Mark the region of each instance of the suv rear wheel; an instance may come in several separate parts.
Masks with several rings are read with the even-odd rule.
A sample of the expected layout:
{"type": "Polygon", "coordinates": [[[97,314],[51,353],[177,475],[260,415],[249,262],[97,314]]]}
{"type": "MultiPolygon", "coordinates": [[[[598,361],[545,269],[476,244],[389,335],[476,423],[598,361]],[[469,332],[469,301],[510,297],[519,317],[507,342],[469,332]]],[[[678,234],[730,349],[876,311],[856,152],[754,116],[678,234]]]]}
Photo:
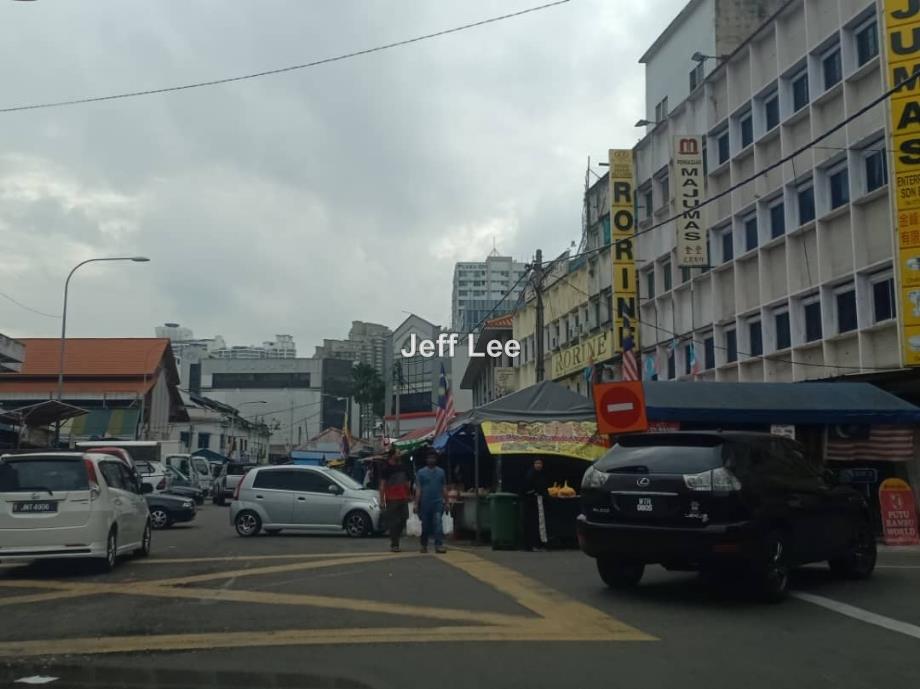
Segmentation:
{"type": "Polygon", "coordinates": [[[257,535],[261,529],[262,524],[259,515],[250,510],[246,510],[239,513],[235,519],[235,527],[238,534],[244,537],[248,537],[257,535]]]}
{"type": "Polygon", "coordinates": [[[758,580],[759,593],[766,602],[774,603],[783,600],[788,592],[789,580],[789,568],[787,562],[787,553],[786,540],[781,532],[772,532],[766,540],[764,553],[765,557],[763,562],[755,574],[758,580]]]}
{"type": "Polygon", "coordinates": [[[645,564],[623,563],[608,559],[597,558],[597,564],[598,573],[605,584],[612,589],[623,589],[635,587],[640,581],[644,573],[645,564]]]}
{"type": "Polygon", "coordinates": [[[97,568],[100,573],[108,573],[113,571],[117,563],[117,531],[113,526],[108,535],[106,545],[106,552],[104,557],[98,560],[97,564],[97,568]]]}
{"type": "Polygon", "coordinates": [[[835,574],[850,579],[865,579],[871,576],[876,564],[877,552],[876,539],[869,524],[863,524],[850,544],[846,553],[829,561],[830,570],[835,574]]]}

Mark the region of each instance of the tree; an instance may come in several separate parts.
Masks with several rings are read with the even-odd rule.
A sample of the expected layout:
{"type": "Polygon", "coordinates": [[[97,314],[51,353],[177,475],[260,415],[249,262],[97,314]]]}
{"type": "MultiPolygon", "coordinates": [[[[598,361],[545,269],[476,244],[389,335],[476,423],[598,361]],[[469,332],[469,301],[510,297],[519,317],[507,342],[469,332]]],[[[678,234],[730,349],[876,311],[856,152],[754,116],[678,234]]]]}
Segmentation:
{"type": "Polygon", "coordinates": [[[363,363],[358,363],[352,368],[353,390],[354,399],[361,407],[362,430],[366,427],[366,423],[377,417],[382,417],[384,413],[385,385],[379,373],[370,365],[363,363]]]}

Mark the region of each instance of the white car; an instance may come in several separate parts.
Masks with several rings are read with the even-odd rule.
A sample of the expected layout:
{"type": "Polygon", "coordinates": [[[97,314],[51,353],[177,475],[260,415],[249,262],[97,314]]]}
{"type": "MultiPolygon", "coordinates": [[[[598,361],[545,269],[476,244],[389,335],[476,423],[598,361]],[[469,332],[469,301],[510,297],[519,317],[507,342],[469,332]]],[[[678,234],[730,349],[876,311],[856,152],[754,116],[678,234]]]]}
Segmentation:
{"type": "Polygon", "coordinates": [[[160,493],[167,492],[172,484],[172,479],[165,467],[162,463],[149,461],[136,462],[135,467],[144,484],[151,486],[151,492],[156,493],[160,493]]]}
{"type": "Polygon", "coordinates": [[[88,558],[96,560],[101,571],[112,571],[119,556],[132,553],[141,556],[149,555],[151,542],[151,523],[144,494],[151,490],[138,481],[126,463],[111,455],[88,452],[45,452],[0,455],[0,562],[69,558],[88,558]]]}

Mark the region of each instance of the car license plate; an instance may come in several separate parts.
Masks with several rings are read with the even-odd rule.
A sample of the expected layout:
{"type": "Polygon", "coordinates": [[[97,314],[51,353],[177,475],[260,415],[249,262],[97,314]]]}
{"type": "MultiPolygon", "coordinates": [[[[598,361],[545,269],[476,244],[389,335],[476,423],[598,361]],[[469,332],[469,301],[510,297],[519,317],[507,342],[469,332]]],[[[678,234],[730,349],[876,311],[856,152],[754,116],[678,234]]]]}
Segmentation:
{"type": "Polygon", "coordinates": [[[44,501],[42,502],[21,502],[13,503],[13,513],[20,513],[24,514],[33,513],[57,513],[57,502],[53,501],[44,501]]]}
{"type": "Polygon", "coordinates": [[[643,513],[652,513],[654,510],[654,505],[652,497],[638,497],[636,504],[636,512],[643,513]]]}

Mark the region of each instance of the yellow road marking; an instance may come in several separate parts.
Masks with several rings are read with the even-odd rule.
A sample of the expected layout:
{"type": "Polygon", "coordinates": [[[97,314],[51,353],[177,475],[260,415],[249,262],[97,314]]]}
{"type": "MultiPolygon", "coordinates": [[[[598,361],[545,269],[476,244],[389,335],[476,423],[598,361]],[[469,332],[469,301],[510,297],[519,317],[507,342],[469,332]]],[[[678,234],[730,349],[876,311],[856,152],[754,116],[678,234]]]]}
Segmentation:
{"type": "MultiPolygon", "coordinates": [[[[82,596],[85,595],[83,591],[67,590],[62,590],[45,593],[28,594],[17,596],[10,596],[0,597],[0,606],[22,604],[48,601],[82,596]]],[[[37,587],[27,587],[31,589],[37,587]]]]}
{"type": "MultiPolygon", "coordinates": [[[[196,558],[147,558],[130,560],[124,564],[139,565],[185,564],[238,561],[267,560],[265,561],[279,560],[337,558],[358,558],[367,556],[367,553],[324,553],[321,554],[260,555],[225,556],[196,558]]],[[[400,557],[400,554],[388,553],[387,557],[400,557]]]]}

